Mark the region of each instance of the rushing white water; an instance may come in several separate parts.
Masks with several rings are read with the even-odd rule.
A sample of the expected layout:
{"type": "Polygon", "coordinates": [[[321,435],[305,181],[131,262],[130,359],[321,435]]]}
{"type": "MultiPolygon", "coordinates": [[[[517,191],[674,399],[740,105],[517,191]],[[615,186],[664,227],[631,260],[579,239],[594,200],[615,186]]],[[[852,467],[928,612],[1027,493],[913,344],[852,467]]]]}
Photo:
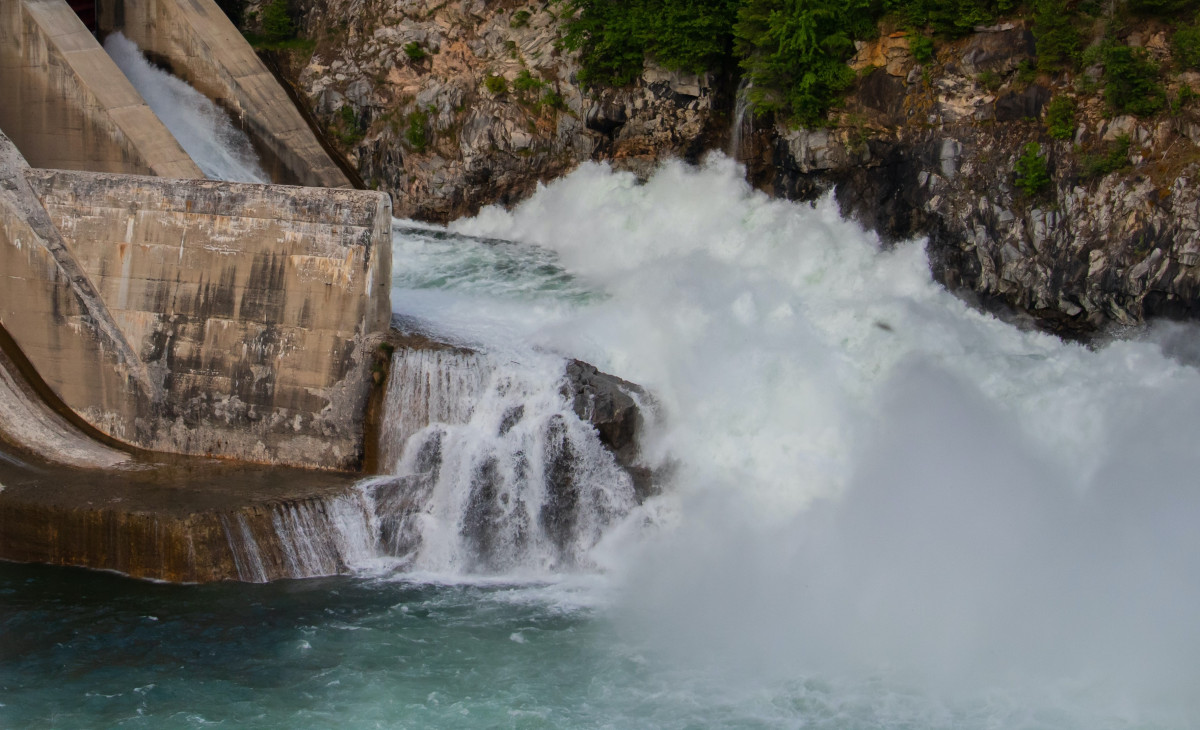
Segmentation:
{"type": "Polygon", "coordinates": [[[396,236],[394,307],[460,339],[570,354],[647,387],[661,403],[664,423],[647,436],[642,451],[653,464],[674,464],[672,484],[592,552],[621,589],[620,614],[630,633],[685,666],[706,667],[728,683],[753,685],[811,675],[918,684],[966,697],[1000,688],[1022,693],[995,717],[1012,726],[1012,706],[1052,707],[1072,720],[1048,725],[1174,723],[1192,715],[1200,649],[1200,565],[1198,453],[1190,444],[1190,423],[1200,404],[1200,374],[1150,341],[1118,341],[1093,350],[1015,328],[969,308],[932,282],[920,242],[885,249],[826,201],[812,207],[771,200],[748,189],[734,163],[717,157],[699,169],[670,163],[645,184],[592,164],[545,188],[511,212],[493,208],[451,226],[458,239],[410,229],[396,236]],[[503,267],[473,266],[505,246],[524,252],[503,267]]]}
{"type": "Polygon", "coordinates": [[[538,575],[590,565],[588,554],[608,528],[633,508],[633,482],[600,443],[591,426],[578,418],[565,391],[563,359],[531,352],[499,356],[486,353],[404,349],[395,353],[387,398],[384,440],[386,470],[402,479],[373,481],[370,488],[380,525],[383,552],[405,558],[406,568],[449,575],[494,573],[538,575]]]}
{"type": "Polygon", "coordinates": [[[227,113],[185,82],[151,65],[142,55],[136,44],[119,32],[105,38],[105,50],[192,159],[209,178],[239,182],[269,183],[270,179],[263,170],[249,139],[244,132],[235,126],[227,113]]]}

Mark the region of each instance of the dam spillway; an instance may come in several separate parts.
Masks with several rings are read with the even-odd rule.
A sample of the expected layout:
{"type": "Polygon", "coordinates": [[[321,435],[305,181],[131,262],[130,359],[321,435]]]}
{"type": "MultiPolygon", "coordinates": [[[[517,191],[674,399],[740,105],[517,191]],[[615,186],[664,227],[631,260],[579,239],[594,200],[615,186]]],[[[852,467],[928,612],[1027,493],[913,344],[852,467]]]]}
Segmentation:
{"type": "Polygon", "coordinates": [[[9,345],[0,386],[0,452],[5,469],[0,482],[0,558],[103,568],[166,580],[265,580],[339,571],[345,563],[324,549],[276,541],[276,522],[317,525],[331,493],[343,493],[353,479],[333,473],[361,471],[367,446],[366,410],[375,382],[376,349],[390,325],[390,200],[380,193],[353,190],[246,42],[211,1],[163,3],[22,0],[0,4],[0,273],[0,334],[9,345]],[[134,35],[241,121],[265,155],[272,179],[311,187],[233,183],[208,179],[100,45],[94,33],[134,35]],[[255,560],[237,547],[245,537],[259,546],[255,560]],[[260,467],[213,464],[213,458],[260,467]]]}

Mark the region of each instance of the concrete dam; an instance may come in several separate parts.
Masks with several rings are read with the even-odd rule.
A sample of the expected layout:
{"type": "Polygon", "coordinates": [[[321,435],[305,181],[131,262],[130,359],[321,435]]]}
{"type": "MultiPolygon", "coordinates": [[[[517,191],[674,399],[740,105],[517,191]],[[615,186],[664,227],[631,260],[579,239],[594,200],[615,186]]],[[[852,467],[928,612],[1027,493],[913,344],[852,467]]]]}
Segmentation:
{"type": "Polygon", "coordinates": [[[636,465],[641,390],[578,361],[559,361],[534,381],[513,362],[437,341],[429,332],[392,327],[392,204],[385,194],[355,189],[253,50],[212,0],[14,0],[0,5],[0,370],[0,559],[91,567],[171,581],[268,580],[342,573],[362,557],[416,555],[423,505],[447,490],[462,493],[461,561],[486,569],[516,558],[496,546],[515,545],[550,565],[575,561],[594,530],[644,496],[650,474],[636,465]],[[114,60],[124,58],[97,40],[118,33],[150,59],[217,105],[248,138],[271,185],[206,179],[205,173],[114,60]],[[538,508],[508,517],[510,493],[538,508]],[[480,456],[479,465],[446,453],[455,447],[480,456]],[[504,461],[524,465],[509,475],[496,466],[504,461]]]}
{"type": "MultiPolygon", "coordinates": [[[[390,203],[385,194],[353,189],[265,66],[212,0],[99,0],[14,0],[0,4],[0,347],[0,436],[21,468],[0,474],[0,558],[102,567],[144,576],[181,580],[238,578],[221,518],[272,511],[271,505],[301,502],[348,483],[335,472],[361,472],[366,450],[365,415],[378,375],[375,355],[390,326],[390,203]],[[120,32],[240,121],[275,185],[209,181],[106,53],[96,36],[120,32]],[[333,471],[321,479],[301,471],[275,480],[288,488],[264,486],[266,468],[333,471]],[[26,479],[30,470],[61,468],[54,479],[26,479]],[[241,488],[190,490],[195,482],[239,484],[241,488]],[[120,476],[98,470],[124,467],[120,476]]],[[[290,574],[284,567],[253,576],[262,579],[290,574]]]]}

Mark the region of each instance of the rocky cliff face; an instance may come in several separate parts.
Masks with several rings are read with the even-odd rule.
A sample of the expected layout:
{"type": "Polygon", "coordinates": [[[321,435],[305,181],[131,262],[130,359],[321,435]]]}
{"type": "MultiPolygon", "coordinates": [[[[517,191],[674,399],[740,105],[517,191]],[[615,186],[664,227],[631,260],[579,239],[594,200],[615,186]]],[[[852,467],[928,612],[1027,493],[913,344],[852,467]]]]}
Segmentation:
{"type": "MultiPolygon", "coordinates": [[[[1034,43],[1028,23],[1018,21],[982,29],[956,42],[939,44],[934,59],[918,64],[903,32],[861,46],[853,63],[860,81],[826,127],[807,131],[761,122],[744,125],[739,153],[754,183],[777,195],[808,200],[834,189],[843,211],[892,240],[928,235],[932,271],[945,285],[1033,314],[1043,327],[1082,336],[1110,323],[1133,323],[1155,315],[1192,316],[1200,305],[1200,198],[1191,182],[1200,170],[1200,114],[1188,106],[1147,119],[1113,115],[1103,102],[1099,66],[1071,76],[1033,73],[1034,43]],[[1050,181],[1032,194],[1014,184],[1017,162],[1033,142],[1050,181]],[[1048,136],[1046,106],[1058,96],[1075,103],[1075,133],[1059,141],[1048,136]]],[[[516,202],[541,181],[563,174],[585,159],[609,159],[617,166],[645,173],[665,156],[692,158],[728,143],[735,104],[732,82],[673,74],[651,67],[632,88],[584,91],[576,81],[577,59],[557,46],[560,5],[378,0],[304,0],[304,30],[318,44],[313,56],[292,68],[298,88],[368,182],[393,194],[398,215],[445,221],[487,204],[516,202]]],[[[1144,48],[1159,64],[1171,65],[1167,29],[1148,25],[1124,30],[1120,41],[1144,48]]],[[[1175,100],[1184,86],[1200,88],[1200,74],[1172,75],[1166,93],[1175,100]]]]}
{"type": "Polygon", "coordinates": [[[291,69],[297,89],[369,185],[393,193],[397,216],[443,221],[476,211],[485,203],[513,203],[531,192],[537,183],[565,174],[583,160],[602,158],[643,173],[664,156],[695,158],[713,144],[726,126],[714,112],[716,95],[710,79],[649,69],[635,86],[586,95],[576,80],[577,59],[559,48],[558,5],[509,2],[405,0],[305,0],[304,34],[319,41],[312,57],[291,69]]]}
{"type": "MultiPolygon", "coordinates": [[[[1110,115],[1098,93],[1080,91],[1089,81],[1022,74],[1032,60],[1033,36],[1020,24],[1005,24],[943,47],[931,63],[917,65],[903,38],[888,38],[861,48],[856,62],[864,75],[831,130],[774,130],[758,137],[749,164],[760,183],[782,195],[808,199],[834,187],[842,209],[892,239],[928,235],[932,272],[951,289],[967,289],[1035,315],[1043,326],[1066,333],[1086,334],[1110,323],[1131,324],[1153,316],[1194,316],[1200,289],[1200,198],[1193,183],[1200,171],[1200,131],[1195,108],[1146,119],[1110,115]],[[1078,106],[1072,138],[1055,141],[1048,135],[1044,108],[1055,97],[1071,98],[1078,106]],[[1016,185],[1018,161],[1033,142],[1050,178],[1042,190],[1030,193],[1016,185]],[[1117,170],[1097,171],[1101,158],[1117,170]]],[[[1162,32],[1128,39],[1142,44],[1164,65],[1171,61],[1162,32]]],[[[1174,99],[1184,84],[1200,85],[1200,74],[1183,74],[1167,88],[1174,99]]],[[[1098,69],[1088,69],[1083,78],[1098,76],[1098,69]]]]}

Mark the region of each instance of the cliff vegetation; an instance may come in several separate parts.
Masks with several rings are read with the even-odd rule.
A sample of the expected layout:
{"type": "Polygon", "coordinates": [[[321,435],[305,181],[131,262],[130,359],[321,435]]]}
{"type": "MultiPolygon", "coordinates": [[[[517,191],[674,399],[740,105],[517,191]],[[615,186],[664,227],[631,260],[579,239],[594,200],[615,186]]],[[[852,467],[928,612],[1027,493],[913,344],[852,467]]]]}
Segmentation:
{"type": "Polygon", "coordinates": [[[1200,173],[1200,0],[534,0],[221,0],[251,38],[276,36],[271,54],[321,127],[368,184],[392,193],[398,215],[441,221],[471,213],[487,203],[511,203],[587,159],[598,159],[645,175],[664,157],[695,159],[717,147],[740,158],[754,184],[778,195],[807,200],[834,190],[843,210],[892,240],[926,235],[933,272],[949,286],[1031,313],[1041,325],[1074,335],[1155,315],[1192,316],[1200,313],[1200,206],[1194,181],[1200,173]],[[283,9],[292,25],[266,22],[283,9]]]}

